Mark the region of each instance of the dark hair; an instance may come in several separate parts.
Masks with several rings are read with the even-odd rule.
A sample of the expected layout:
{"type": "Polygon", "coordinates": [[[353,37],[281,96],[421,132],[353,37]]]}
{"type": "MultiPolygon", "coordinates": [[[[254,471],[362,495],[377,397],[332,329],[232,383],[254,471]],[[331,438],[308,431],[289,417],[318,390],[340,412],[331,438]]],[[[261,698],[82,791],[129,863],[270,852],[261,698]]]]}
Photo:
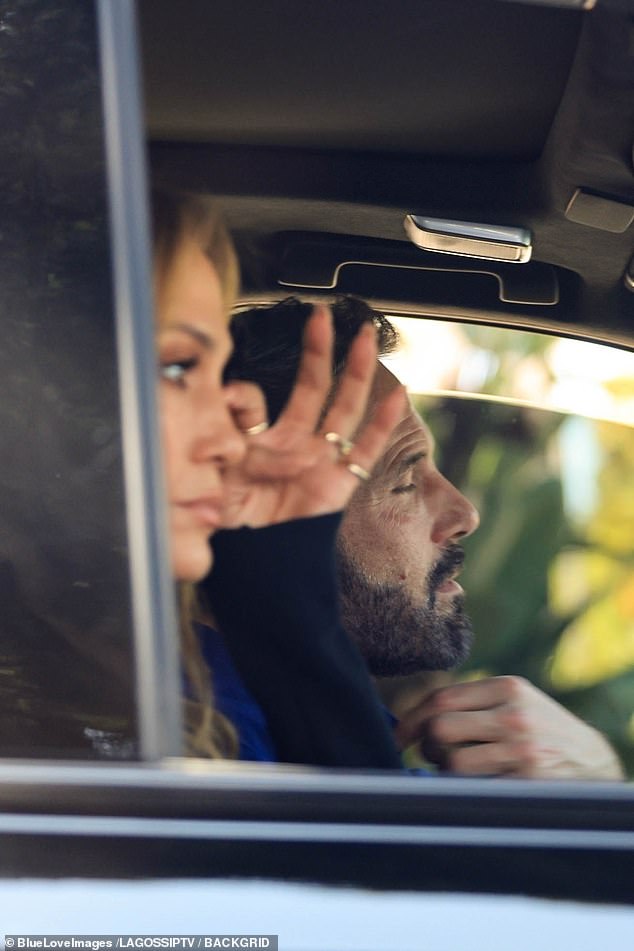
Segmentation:
{"type": "MultiPolygon", "coordinates": [[[[235,350],[225,369],[225,378],[247,380],[257,383],[264,392],[270,422],[274,422],[286,404],[296,377],[302,350],[302,340],[305,325],[314,305],[290,297],[272,306],[254,308],[236,313],[230,326],[235,350]]],[[[350,345],[361,327],[366,323],[373,323],[376,329],[379,355],[384,355],[393,351],[398,346],[398,333],[385,316],[360,299],[346,296],[331,304],[335,334],[333,353],[333,373],[335,385],[344,365],[350,345]]]]}

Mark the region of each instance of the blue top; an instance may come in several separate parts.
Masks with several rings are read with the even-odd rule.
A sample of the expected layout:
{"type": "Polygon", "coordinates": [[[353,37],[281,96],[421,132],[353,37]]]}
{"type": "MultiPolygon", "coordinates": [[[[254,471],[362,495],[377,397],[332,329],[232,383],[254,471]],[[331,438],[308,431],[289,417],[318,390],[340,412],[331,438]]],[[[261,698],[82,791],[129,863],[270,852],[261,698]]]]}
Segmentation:
{"type": "Polygon", "coordinates": [[[237,729],[239,741],[239,758],[243,760],[266,762],[278,762],[278,757],[262,710],[243,682],[234,664],[221,634],[214,629],[198,623],[196,628],[204,658],[213,673],[214,700],[217,707],[237,729]]]}

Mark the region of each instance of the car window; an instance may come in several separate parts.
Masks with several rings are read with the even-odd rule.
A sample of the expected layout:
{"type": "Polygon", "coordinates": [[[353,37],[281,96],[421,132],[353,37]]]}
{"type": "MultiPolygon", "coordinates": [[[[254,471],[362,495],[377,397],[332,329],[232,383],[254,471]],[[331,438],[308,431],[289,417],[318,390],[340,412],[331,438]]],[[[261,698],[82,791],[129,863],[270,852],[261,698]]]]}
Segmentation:
{"type": "MultiPolygon", "coordinates": [[[[113,315],[131,309],[110,276],[122,268],[111,256],[110,243],[124,200],[106,144],[119,65],[99,49],[97,19],[113,7],[75,2],[54,8],[34,0],[17,1],[3,13],[1,71],[7,100],[7,122],[1,133],[8,160],[2,171],[6,224],[1,288],[5,334],[1,428],[9,446],[2,475],[3,498],[0,569],[5,604],[0,699],[10,714],[3,719],[0,753],[128,758],[141,755],[137,711],[143,706],[149,722],[160,705],[160,664],[172,638],[170,689],[162,691],[173,714],[179,704],[171,607],[140,578],[131,554],[137,539],[130,527],[160,517],[160,490],[156,488],[156,444],[139,448],[138,432],[122,447],[134,403],[123,375],[131,370],[113,315]],[[134,522],[130,473],[135,467],[151,480],[136,496],[147,509],[134,522]],[[138,599],[146,606],[139,624],[138,599]]],[[[415,355],[416,374],[409,376],[407,334],[397,369],[436,433],[441,468],[481,507],[482,527],[469,543],[465,580],[478,637],[466,674],[522,673],[603,729],[627,760],[631,755],[631,551],[626,492],[631,456],[631,364],[618,349],[574,350],[597,345],[472,325],[433,323],[438,351],[426,340],[435,370],[447,373],[433,379],[415,355]],[[591,386],[568,371],[582,364],[608,366],[597,353],[611,353],[611,368],[591,386]]],[[[161,536],[154,533],[155,574],[161,576],[161,536]]],[[[123,221],[123,230],[144,232],[142,220],[123,221]]],[[[129,159],[132,139],[127,137],[123,163],[129,159]]]]}
{"type": "MultiPolygon", "coordinates": [[[[148,942],[139,931],[191,929],[196,921],[215,931],[279,932],[281,946],[354,948],[427,946],[496,948],[508,944],[510,915],[515,945],[567,943],[624,946],[632,924],[632,791],[630,783],[552,782],[341,770],[180,758],[181,702],[173,587],[168,571],[155,401],[144,146],[164,184],[211,193],[222,200],[241,260],[245,301],[349,291],[376,303],[389,300],[405,344],[395,366],[436,436],[438,465],[480,507],[481,527],[467,542],[463,580],[478,637],[460,679],[513,672],[530,678],[607,734],[633,775],[632,357],[625,349],[581,345],[570,336],[598,323],[608,339],[631,339],[632,231],[620,230],[631,206],[631,35],[624,2],[510,0],[369,0],[362,18],[352,3],[236,0],[0,0],[0,322],[0,446],[0,901],[6,931],[126,931],[128,941],[148,942]],[[535,229],[535,264],[480,274],[480,265],[425,256],[404,244],[403,217],[412,212],[535,229]],[[468,323],[470,318],[569,330],[561,339],[468,323]],[[450,318],[408,323],[426,336],[410,367],[405,312],[450,318]],[[135,14],[145,55],[146,127],[140,121],[135,14]]],[[[433,682],[417,680],[385,694],[394,710],[433,682]]]]}
{"type": "MultiPolygon", "coordinates": [[[[152,324],[123,286],[120,263],[111,256],[112,229],[121,231],[116,203],[109,209],[108,177],[120,204],[126,204],[122,181],[134,164],[134,129],[127,129],[125,164],[105,146],[119,141],[115,77],[129,81],[103,39],[114,34],[102,21],[100,50],[97,14],[116,16],[117,10],[78,0],[62,4],[17,0],[0,8],[0,83],[3,99],[1,192],[0,317],[3,341],[0,357],[0,436],[3,446],[0,490],[0,755],[124,758],[141,755],[137,709],[146,687],[134,661],[139,642],[139,597],[143,599],[143,637],[153,639],[160,625],[153,622],[152,609],[161,607],[161,596],[147,584],[149,560],[137,557],[148,524],[144,504],[159,512],[151,462],[156,452],[149,420],[144,437],[139,426],[140,380],[153,399],[152,324]],[[146,379],[135,349],[134,320],[147,323],[146,379]],[[110,81],[103,110],[101,56],[110,81]],[[138,463],[140,444],[148,466],[138,463]]],[[[162,652],[147,649],[145,678],[155,682],[153,662],[162,652]]],[[[133,270],[150,294],[141,254],[135,253],[133,270]]],[[[131,246],[124,232],[113,245],[124,259],[131,246]]],[[[147,241],[141,218],[134,228],[147,241]]],[[[172,706],[178,709],[176,678],[172,706]]],[[[157,542],[154,562],[163,555],[157,542]]],[[[150,728],[158,729],[155,709],[150,728]]]]}
{"type": "Polygon", "coordinates": [[[392,318],[401,333],[401,349],[383,359],[408,386],[419,410],[436,435],[438,467],[479,507],[481,527],[464,544],[467,556],[461,578],[475,630],[474,647],[466,664],[456,673],[422,677],[390,688],[389,694],[397,709],[407,707],[426,679],[427,687],[459,679],[508,674],[522,675],[609,736],[631,776],[634,772],[634,588],[634,513],[632,495],[634,464],[634,352],[567,337],[468,323],[397,317],[392,318]]]}

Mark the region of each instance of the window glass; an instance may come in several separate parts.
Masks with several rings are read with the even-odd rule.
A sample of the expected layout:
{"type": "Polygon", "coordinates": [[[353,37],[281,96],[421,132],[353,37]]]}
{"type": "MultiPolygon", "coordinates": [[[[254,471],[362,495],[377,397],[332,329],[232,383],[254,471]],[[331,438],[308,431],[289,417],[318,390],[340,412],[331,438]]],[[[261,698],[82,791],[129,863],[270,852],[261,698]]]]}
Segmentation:
{"type": "MultiPolygon", "coordinates": [[[[439,468],[478,506],[482,520],[478,531],[463,543],[468,556],[461,577],[476,635],[470,659],[459,673],[428,675],[426,681],[435,685],[455,678],[521,674],[606,734],[619,752],[630,776],[634,771],[634,354],[619,348],[553,336],[465,323],[394,317],[404,346],[384,360],[407,385],[436,439],[439,468]]],[[[405,707],[420,678],[397,690],[396,709],[405,707]]]]}
{"type": "Polygon", "coordinates": [[[128,757],[135,749],[132,648],[127,552],[104,161],[104,152],[95,9],[87,0],[13,0],[0,4],[0,93],[2,104],[0,131],[0,319],[2,338],[0,353],[0,604],[0,754],[128,757]]]}

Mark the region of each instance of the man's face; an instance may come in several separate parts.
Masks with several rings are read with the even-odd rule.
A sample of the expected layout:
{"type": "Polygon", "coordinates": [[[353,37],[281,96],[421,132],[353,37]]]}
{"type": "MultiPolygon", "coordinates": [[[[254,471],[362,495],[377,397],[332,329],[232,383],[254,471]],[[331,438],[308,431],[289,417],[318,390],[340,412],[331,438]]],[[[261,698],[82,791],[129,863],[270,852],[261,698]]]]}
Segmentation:
{"type": "MultiPolygon", "coordinates": [[[[468,500],[438,472],[433,461],[433,437],[425,424],[410,404],[367,483],[360,486],[346,510],[337,542],[343,625],[356,641],[374,676],[404,675],[422,670],[449,669],[467,658],[472,639],[471,623],[464,613],[463,588],[454,580],[464,559],[458,540],[474,531],[479,522],[478,513],[468,500]]],[[[375,403],[398,382],[392,373],[380,365],[375,378],[371,403],[375,403]]]]}

